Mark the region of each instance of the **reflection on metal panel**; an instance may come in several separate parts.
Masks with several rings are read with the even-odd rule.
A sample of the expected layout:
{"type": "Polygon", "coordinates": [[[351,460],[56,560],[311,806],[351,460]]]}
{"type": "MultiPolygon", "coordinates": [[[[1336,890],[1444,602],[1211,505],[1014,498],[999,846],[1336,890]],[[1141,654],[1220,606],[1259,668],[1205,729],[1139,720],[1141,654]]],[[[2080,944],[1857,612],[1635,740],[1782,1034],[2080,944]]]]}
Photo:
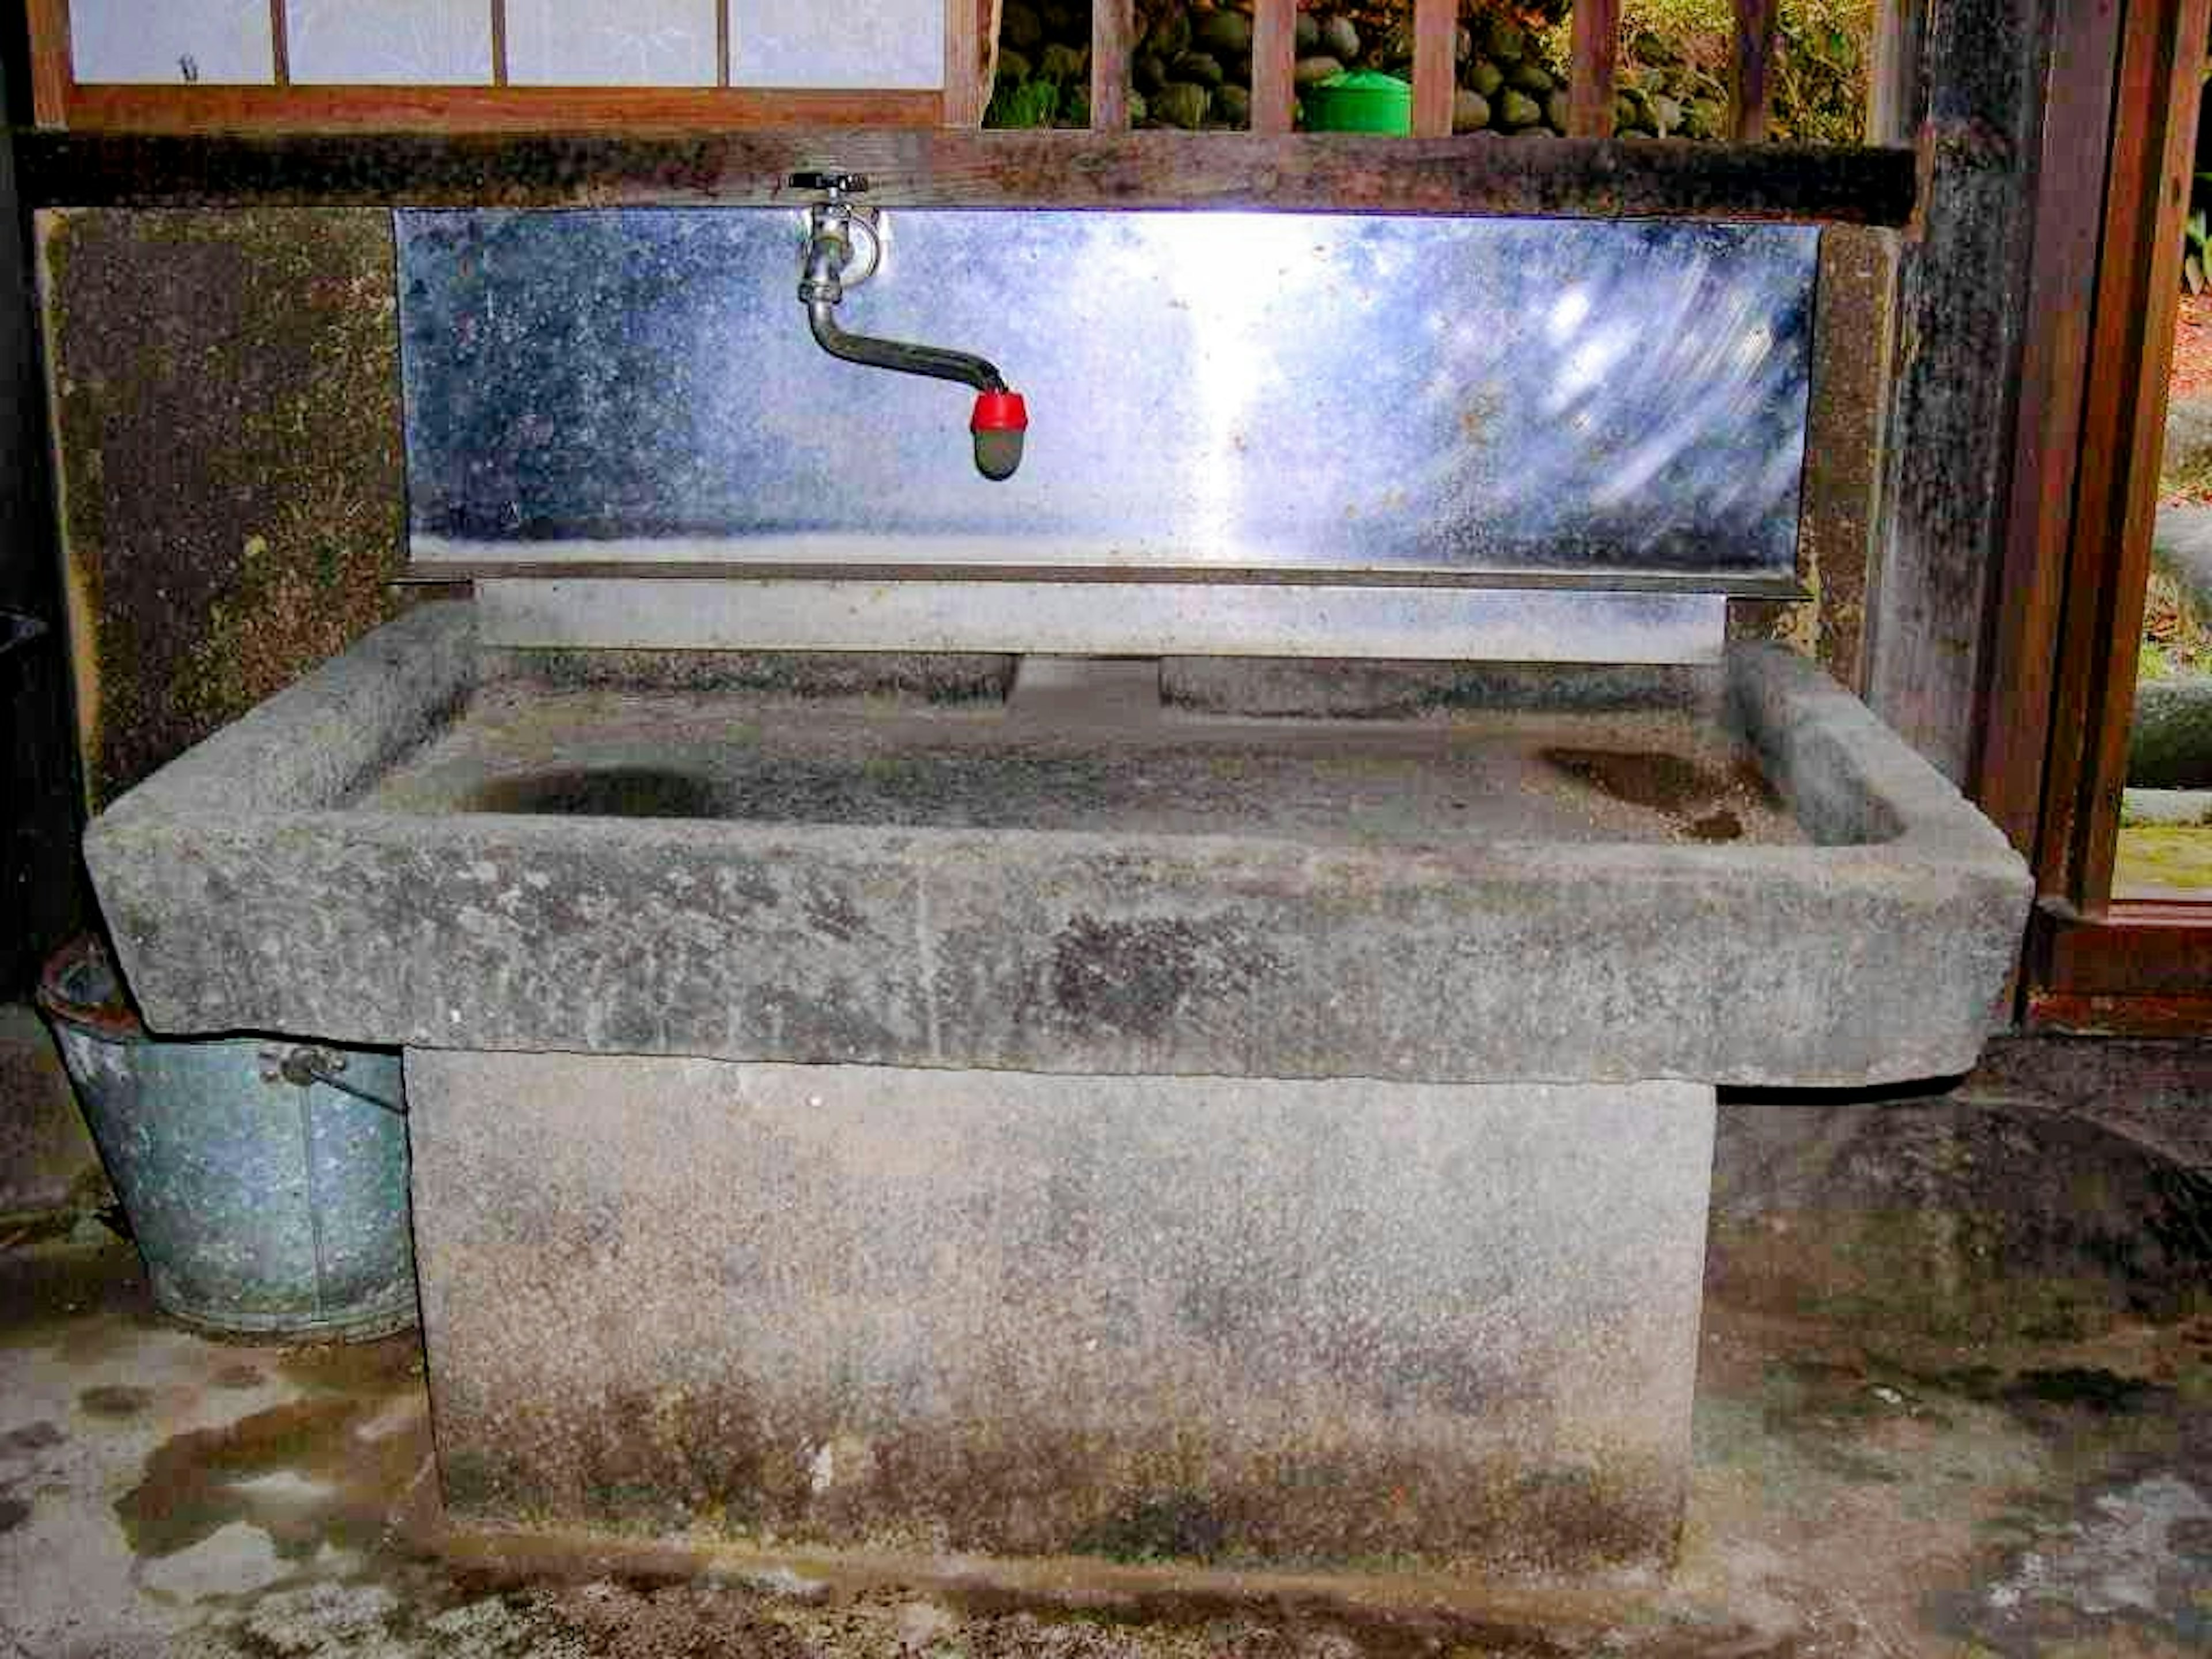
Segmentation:
{"type": "Polygon", "coordinates": [[[1787,577],[1794,563],[1817,234],[1808,228],[1248,214],[891,212],[884,269],[844,301],[844,326],[982,353],[1028,398],[1032,423],[1022,471],[993,484],[972,467],[961,388],[834,362],[812,343],[795,293],[801,222],[794,210],[730,210],[399,215],[412,527],[447,556],[531,558],[531,542],[680,538],[726,559],[803,536],[896,562],[901,543],[1008,563],[1488,571],[1787,577]]]}
{"type": "Polygon", "coordinates": [[[1719,659],[1727,600],[1705,594],[1597,594],[1443,588],[1128,583],[1109,587],[1065,582],[694,580],[556,576],[478,580],[476,589],[479,639],[486,645],[526,648],[591,647],[1031,653],[1091,655],[1248,655],[1469,660],[1693,664],[1719,659]]]}

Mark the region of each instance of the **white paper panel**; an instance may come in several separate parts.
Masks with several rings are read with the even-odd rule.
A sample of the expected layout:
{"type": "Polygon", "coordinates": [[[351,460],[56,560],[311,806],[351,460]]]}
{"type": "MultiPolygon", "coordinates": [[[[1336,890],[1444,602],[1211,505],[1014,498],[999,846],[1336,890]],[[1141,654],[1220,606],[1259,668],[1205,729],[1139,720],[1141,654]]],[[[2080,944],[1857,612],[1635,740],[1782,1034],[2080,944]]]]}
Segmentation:
{"type": "Polygon", "coordinates": [[[945,50],[945,0],[732,0],[732,83],[745,87],[898,89],[934,89],[942,88],[945,50]]]}
{"type": "Polygon", "coordinates": [[[507,0],[508,80],[517,85],[698,87],[715,84],[715,0],[628,0],[617,8],[599,0],[507,0]]]}
{"type": "Polygon", "coordinates": [[[72,0],[70,29],[75,78],[81,83],[270,83],[274,77],[270,9],[262,0],[72,0]]]}
{"type": "Polygon", "coordinates": [[[489,0],[287,0],[288,44],[291,79],[301,84],[488,84],[493,80],[489,0]]]}

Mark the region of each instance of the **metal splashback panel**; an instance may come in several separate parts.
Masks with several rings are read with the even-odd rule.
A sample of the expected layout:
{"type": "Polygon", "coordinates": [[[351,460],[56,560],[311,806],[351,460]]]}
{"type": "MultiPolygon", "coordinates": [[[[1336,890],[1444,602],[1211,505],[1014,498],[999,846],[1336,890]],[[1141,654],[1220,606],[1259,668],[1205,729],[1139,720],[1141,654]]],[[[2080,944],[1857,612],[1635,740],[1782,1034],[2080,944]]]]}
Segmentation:
{"type": "Polygon", "coordinates": [[[1753,590],[1793,579],[1818,232],[1809,228],[1219,213],[892,211],[883,270],[841,307],[845,327],[982,352],[1027,396],[1033,421],[1023,468],[1009,483],[985,482],[970,464],[963,389],[836,362],[812,343],[794,293],[802,220],[795,210],[404,212],[398,215],[411,525],[417,562],[910,566],[956,573],[961,565],[1407,575],[1753,590]]]}

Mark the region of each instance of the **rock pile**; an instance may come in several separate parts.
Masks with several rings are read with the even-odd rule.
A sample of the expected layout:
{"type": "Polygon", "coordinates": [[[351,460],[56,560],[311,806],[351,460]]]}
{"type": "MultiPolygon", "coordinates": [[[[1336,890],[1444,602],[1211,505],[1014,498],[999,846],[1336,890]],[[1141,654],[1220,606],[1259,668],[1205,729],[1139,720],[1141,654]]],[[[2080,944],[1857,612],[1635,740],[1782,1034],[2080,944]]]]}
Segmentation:
{"type": "MultiPolygon", "coordinates": [[[[1248,7],[1168,0],[1140,9],[1133,66],[1132,120],[1138,127],[1215,131],[1243,129],[1249,125],[1253,22],[1248,7]]],[[[991,126],[1088,125],[1090,13],[1079,0],[1009,0],[1004,9],[995,94],[985,120],[991,126]]],[[[1565,83],[1525,29],[1504,17],[1475,20],[1458,31],[1457,58],[1461,83],[1455,113],[1456,130],[1508,132],[1565,131],[1565,83]]],[[[1297,17],[1295,83],[1303,88],[1351,68],[1373,68],[1411,80],[1412,27],[1409,4],[1402,20],[1379,26],[1341,12],[1301,11],[1297,17]]]]}
{"type": "MultiPolygon", "coordinates": [[[[1131,113],[1138,127],[1217,131],[1249,126],[1253,20],[1242,0],[1215,7],[1197,0],[1166,0],[1139,8],[1131,113]]],[[[1547,38],[1504,14],[1467,6],[1455,40],[1455,132],[1523,136],[1565,133],[1568,104],[1565,65],[1553,60],[1547,38]]],[[[985,121],[990,126],[1085,126],[1089,123],[1090,10],[1084,0],[1009,0],[1004,9],[995,94],[985,121]]],[[[1616,130],[1624,134],[1718,139],[1726,129],[1726,90],[1710,73],[1687,63],[1648,63],[1624,68],[1616,101],[1616,130]]],[[[1342,10],[1300,11],[1297,18],[1295,81],[1303,88],[1352,68],[1371,68],[1411,81],[1413,44],[1410,4],[1382,23],[1342,10]]]]}

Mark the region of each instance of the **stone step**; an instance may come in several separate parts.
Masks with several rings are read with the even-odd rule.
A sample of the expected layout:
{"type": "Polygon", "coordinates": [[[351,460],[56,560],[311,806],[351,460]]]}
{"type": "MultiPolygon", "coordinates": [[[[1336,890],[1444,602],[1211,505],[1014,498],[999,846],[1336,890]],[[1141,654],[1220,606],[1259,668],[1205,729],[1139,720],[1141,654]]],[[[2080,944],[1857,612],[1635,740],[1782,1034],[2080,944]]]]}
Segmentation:
{"type": "Polygon", "coordinates": [[[2185,789],[2212,787],[2212,675],[2181,675],[2139,685],[2130,732],[2127,783],[2136,788],[2185,789]]]}
{"type": "Polygon", "coordinates": [[[2199,617],[2212,618],[2212,506],[2172,504],[2160,507],[2154,529],[2153,557],[2158,567],[2172,575],[2183,589],[2199,617]]]}
{"type": "Polygon", "coordinates": [[[2130,787],[2124,791],[2122,818],[2123,825],[2191,827],[2212,825],[2212,789],[2139,788],[2130,787]]]}

